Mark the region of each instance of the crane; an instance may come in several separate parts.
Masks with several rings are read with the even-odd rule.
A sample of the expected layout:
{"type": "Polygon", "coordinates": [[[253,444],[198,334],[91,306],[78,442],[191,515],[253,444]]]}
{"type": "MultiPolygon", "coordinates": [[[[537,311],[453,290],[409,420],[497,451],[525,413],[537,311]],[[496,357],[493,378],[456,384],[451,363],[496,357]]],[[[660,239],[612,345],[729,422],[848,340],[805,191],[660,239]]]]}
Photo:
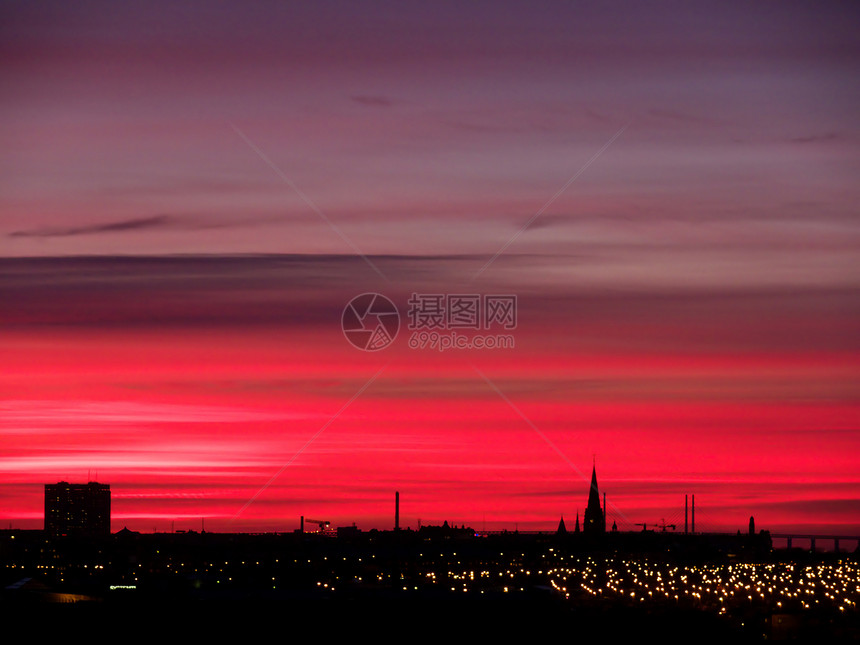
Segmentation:
{"type": "MultiPolygon", "coordinates": [[[[671,528],[673,531],[677,528],[675,524],[668,524],[665,522],[665,518],[661,518],[661,523],[653,523],[652,525],[662,530],[660,531],[665,533],[667,528],[671,528]]],[[[647,523],[637,523],[634,525],[643,527],[643,531],[647,531],[647,523]]]]}
{"type": "Polygon", "coordinates": [[[330,527],[331,522],[326,520],[318,520],[309,518],[305,518],[307,522],[317,524],[319,527],[319,532],[323,532],[330,527]]]}

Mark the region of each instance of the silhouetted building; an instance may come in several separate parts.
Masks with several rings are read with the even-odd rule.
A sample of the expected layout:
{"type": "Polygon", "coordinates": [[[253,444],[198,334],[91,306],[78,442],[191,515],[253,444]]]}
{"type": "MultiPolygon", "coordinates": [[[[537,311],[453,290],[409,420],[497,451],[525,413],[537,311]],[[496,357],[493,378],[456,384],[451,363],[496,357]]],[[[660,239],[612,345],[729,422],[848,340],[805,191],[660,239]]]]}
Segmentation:
{"type": "Polygon", "coordinates": [[[475,536],[475,532],[473,528],[467,527],[464,524],[459,527],[449,525],[446,519],[442,526],[424,525],[419,527],[418,533],[423,537],[438,537],[449,538],[453,537],[462,538],[470,538],[475,536]]]}
{"type": "Polygon", "coordinates": [[[45,532],[51,537],[68,536],[97,536],[110,534],[110,485],[93,482],[85,484],[71,484],[67,482],[45,485],[45,532]]]}
{"type": "Polygon", "coordinates": [[[588,533],[604,533],[606,529],[604,512],[601,506],[599,493],[596,476],[596,468],[593,466],[588,502],[584,518],[583,532],[588,533]]]}
{"type": "Polygon", "coordinates": [[[336,529],[338,538],[344,538],[355,537],[359,535],[362,531],[354,524],[351,526],[341,526],[336,529]]]}
{"type": "Polygon", "coordinates": [[[567,532],[564,520],[562,515],[559,523],[557,531],[557,534],[561,535],[565,535],[567,532]]]}

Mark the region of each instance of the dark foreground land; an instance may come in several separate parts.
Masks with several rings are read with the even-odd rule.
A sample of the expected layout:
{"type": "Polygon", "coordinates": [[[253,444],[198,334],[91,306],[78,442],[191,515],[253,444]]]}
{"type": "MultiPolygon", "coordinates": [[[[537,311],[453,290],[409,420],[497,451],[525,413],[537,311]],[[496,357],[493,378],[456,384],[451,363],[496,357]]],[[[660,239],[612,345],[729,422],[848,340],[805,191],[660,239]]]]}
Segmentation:
{"type": "Polygon", "coordinates": [[[50,540],[37,531],[0,534],[0,603],[6,627],[37,628],[40,635],[96,634],[167,639],[237,638],[318,639],[370,636],[391,641],[436,638],[450,640],[584,638],[692,640],[860,639],[860,566],[855,555],[774,552],[765,536],[689,536],[631,535],[591,540],[578,536],[508,534],[481,538],[468,530],[354,534],[337,537],[317,535],[138,534],[122,533],[102,539],[50,540]]]}
{"type": "MultiPolygon", "coordinates": [[[[575,639],[590,635],[626,639],[657,633],[668,639],[687,639],[696,634],[718,639],[745,638],[750,634],[721,618],[698,610],[663,611],[609,604],[600,606],[561,602],[558,598],[424,596],[405,598],[387,594],[370,593],[356,597],[318,598],[210,598],[178,599],[169,597],[128,600],[107,599],[64,603],[26,603],[3,600],[6,627],[38,625],[42,635],[100,634],[132,634],[140,638],[201,639],[276,634],[277,639],[357,637],[367,635],[394,640],[411,640],[420,636],[449,641],[488,639],[509,642],[509,638],[550,639],[561,633],[575,639]]],[[[822,635],[818,628],[807,630],[809,637],[822,635]]]]}

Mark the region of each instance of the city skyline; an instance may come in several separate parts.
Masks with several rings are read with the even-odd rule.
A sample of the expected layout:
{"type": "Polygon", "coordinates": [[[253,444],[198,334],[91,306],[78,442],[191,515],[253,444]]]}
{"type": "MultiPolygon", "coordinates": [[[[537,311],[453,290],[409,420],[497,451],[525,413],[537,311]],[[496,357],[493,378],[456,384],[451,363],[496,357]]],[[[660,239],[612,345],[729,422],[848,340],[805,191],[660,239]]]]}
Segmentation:
{"type": "Polygon", "coordinates": [[[292,530],[301,515],[368,527],[390,525],[391,491],[403,494],[402,526],[423,522],[550,530],[585,507],[590,468],[596,458],[610,525],[652,524],[682,509],[685,494],[695,494],[702,528],[743,530],[750,516],[770,531],[860,533],[860,280],[858,157],[858,8],[846,5],[714,3],[605,4],[458,3],[217,5],[204,3],[86,4],[8,2],[0,10],[0,85],[0,525],[39,528],[45,481],[110,481],[115,529],[210,528],[214,531],[292,530]],[[485,297],[516,297],[516,324],[466,330],[511,341],[493,349],[420,347],[409,313],[416,294],[486,302],[485,297]],[[363,350],[344,326],[346,307],[360,294],[381,294],[398,310],[399,320],[363,350]]]}
{"type": "MultiPolygon", "coordinates": [[[[44,532],[49,539],[86,536],[107,537],[111,532],[110,485],[90,478],[88,482],[60,482],[44,485],[44,532]]],[[[583,508],[583,523],[579,522],[579,508],[575,512],[576,520],[572,532],[596,540],[595,544],[602,542],[607,531],[618,532],[617,517],[625,517],[614,508],[612,528],[608,527],[607,520],[609,516],[605,490],[602,494],[597,484],[596,463],[592,465],[591,481],[588,490],[588,503],[583,508]]],[[[318,524],[319,533],[341,536],[341,531],[346,530],[346,536],[362,532],[356,524],[340,526],[328,520],[311,519],[301,515],[295,533],[314,533],[312,526],[318,524]]],[[[713,531],[696,531],[695,495],[685,495],[683,513],[682,534],[716,535],[713,531]]],[[[413,526],[402,526],[400,520],[400,491],[394,491],[394,500],[392,529],[396,533],[402,530],[413,531],[413,526]]],[[[427,528],[478,531],[472,527],[443,521],[442,525],[422,524],[419,517],[415,529],[427,528]]],[[[670,530],[673,534],[679,526],[671,523],[678,514],[672,512],[668,522],[664,516],[659,523],[651,522],[651,532],[657,529],[664,533],[670,530]]],[[[566,535],[565,520],[562,512],[555,533],[560,536],[566,535]]],[[[747,535],[756,535],[754,517],[750,516],[747,535]]],[[[169,532],[194,533],[193,529],[176,530],[174,521],[169,532]]],[[[519,533],[518,526],[513,532],[507,529],[490,531],[488,533],[519,533]]],[[[640,523],[626,527],[641,526],[643,534],[648,531],[648,523],[640,523]]],[[[119,534],[133,533],[124,525],[122,530],[112,532],[119,534]]],[[[200,533],[205,532],[205,517],[201,517],[200,533]]],[[[548,534],[554,531],[526,531],[526,533],[548,534]]],[[[860,536],[840,536],[848,540],[860,540],[860,536]]],[[[768,540],[771,531],[761,530],[768,540]]],[[[481,527],[480,534],[488,534],[487,528],[481,527]]],[[[289,531],[280,530],[271,533],[284,533],[289,531]]],[[[833,537],[818,536],[824,539],[835,539],[833,537]]],[[[372,530],[386,529],[374,526],[372,530]]]]}

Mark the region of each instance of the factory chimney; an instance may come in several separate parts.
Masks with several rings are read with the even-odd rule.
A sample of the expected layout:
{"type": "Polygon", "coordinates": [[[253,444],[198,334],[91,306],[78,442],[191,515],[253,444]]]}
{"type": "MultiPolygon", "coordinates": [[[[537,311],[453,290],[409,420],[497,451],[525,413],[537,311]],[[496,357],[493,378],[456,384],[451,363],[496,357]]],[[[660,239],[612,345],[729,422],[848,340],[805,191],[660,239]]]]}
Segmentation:
{"type": "Polygon", "coordinates": [[[395,531],[400,531],[399,518],[399,505],[400,501],[399,496],[399,491],[395,493],[395,528],[394,526],[395,531]]]}

